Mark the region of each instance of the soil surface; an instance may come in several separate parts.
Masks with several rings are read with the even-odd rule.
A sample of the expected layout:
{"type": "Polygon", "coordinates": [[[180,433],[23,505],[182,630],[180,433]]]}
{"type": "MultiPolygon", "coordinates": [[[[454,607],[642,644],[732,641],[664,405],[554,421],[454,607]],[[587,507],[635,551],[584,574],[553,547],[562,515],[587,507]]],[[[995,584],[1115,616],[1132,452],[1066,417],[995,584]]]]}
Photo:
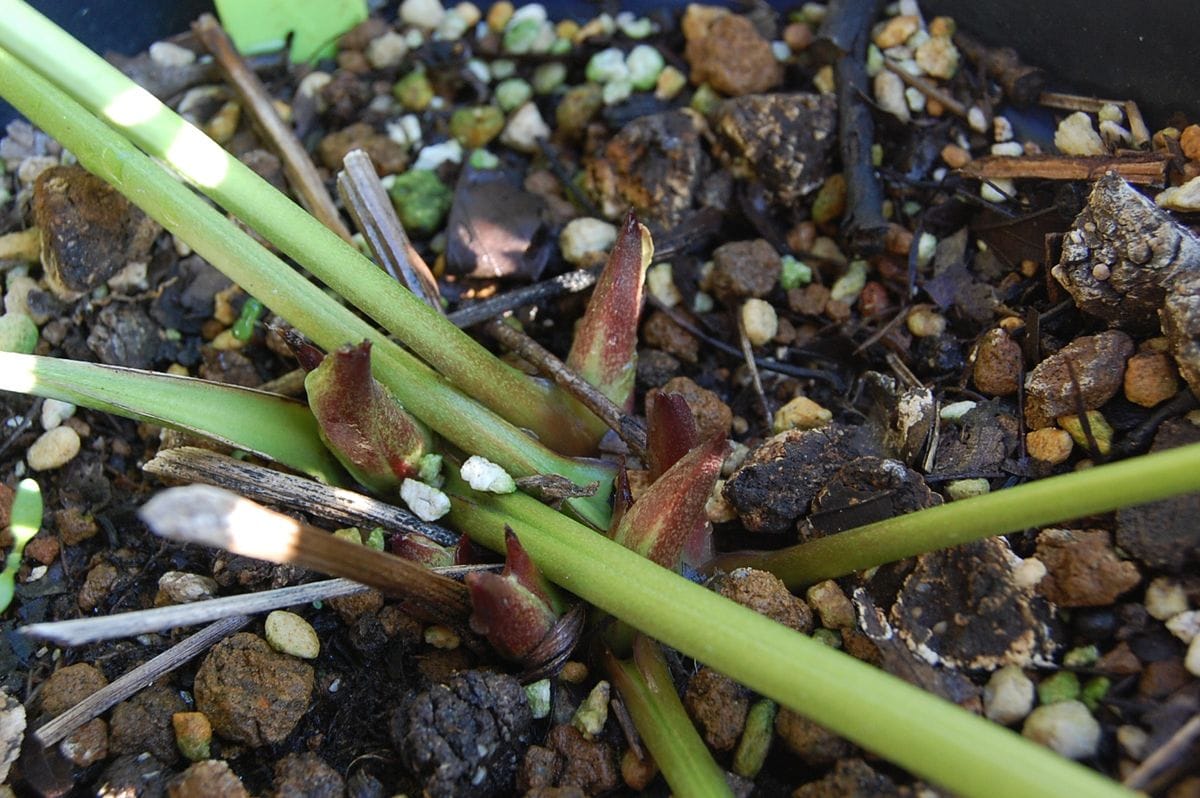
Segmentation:
{"type": "MultiPolygon", "coordinates": [[[[251,62],[330,188],[348,150],[366,150],[418,252],[432,267],[453,318],[531,284],[540,289],[475,320],[506,314],[561,359],[625,212],[632,209],[655,237],[637,348],[635,409],[651,394],[684,396],[701,440],[722,435],[733,443],[705,509],[717,552],[779,548],[985,492],[1200,441],[1200,238],[1200,127],[1178,119],[1147,127],[1133,105],[1041,98],[1029,85],[1046,77],[975,43],[946,18],[923,19],[913,3],[857,24],[814,3],[787,13],[706,8],[560,23],[534,11],[412,0],[387,7],[340,39],[336,57],[306,68],[251,62]]],[[[153,537],[136,513],[164,484],[141,469],[159,451],[194,440],[152,425],[28,396],[0,392],[0,531],[21,477],[38,479],[46,520],[21,557],[13,601],[0,623],[0,795],[668,795],[669,789],[597,687],[605,671],[586,640],[548,683],[549,707],[534,711],[517,669],[471,638],[423,621],[374,591],[293,608],[292,634],[319,640],[319,653],[269,643],[263,617],[44,750],[29,731],[195,632],[193,627],[62,649],[20,635],[22,625],[115,613],[309,582],[321,575],[153,537]]],[[[1200,707],[1200,508],[1195,494],[941,550],[790,593],[773,575],[745,569],[710,577],[713,590],[1123,781],[1165,796],[1200,795],[1200,771],[1184,726],[1200,707]]],[[[181,374],[300,396],[304,390],[279,320],[26,122],[16,121],[0,144],[6,168],[0,223],[6,346],[32,325],[36,354],[181,374]]],[[[738,794],[814,796],[912,794],[937,789],[700,664],[666,652],[685,707],[738,794]]],[[[288,186],[281,163],[192,34],[183,34],[122,66],[280,189],[288,186]]],[[[655,466],[627,456],[635,497],[655,466]]],[[[497,561],[466,544],[458,561],[497,561]]],[[[335,526],[291,507],[285,511],[327,530],[335,526]]],[[[605,456],[629,455],[612,435],[605,456]]]]}

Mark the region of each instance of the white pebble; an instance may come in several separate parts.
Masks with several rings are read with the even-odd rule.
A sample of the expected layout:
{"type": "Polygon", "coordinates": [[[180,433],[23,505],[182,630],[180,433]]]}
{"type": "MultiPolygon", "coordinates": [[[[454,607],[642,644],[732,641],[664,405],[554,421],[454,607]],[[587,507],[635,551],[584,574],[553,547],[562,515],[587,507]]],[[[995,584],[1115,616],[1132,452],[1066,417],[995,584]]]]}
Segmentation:
{"type": "Polygon", "coordinates": [[[1145,608],[1152,617],[1164,621],[1178,614],[1188,610],[1188,603],[1187,594],[1183,586],[1178,580],[1171,577],[1162,576],[1152,580],[1147,587],[1144,599],[1145,608]]]}
{"type": "Polygon", "coordinates": [[[204,575],[178,571],[168,571],[159,577],[158,586],[163,595],[175,604],[182,604],[211,598],[216,594],[218,586],[215,580],[204,575]]]}
{"type": "Polygon", "coordinates": [[[434,521],[445,515],[450,510],[450,500],[443,492],[424,483],[409,478],[404,480],[401,486],[400,494],[402,499],[412,512],[425,521],[434,521]]]}
{"type": "Polygon", "coordinates": [[[1100,725],[1092,716],[1085,705],[1075,699],[1038,707],[1027,718],[1022,730],[1024,736],[1048,747],[1063,756],[1072,759],[1081,759],[1089,757],[1095,753],[1101,734],[1100,725]]]}
{"type": "Polygon", "coordinates": [[[1193,638],[1189,646],[1184,662],[1185,668],[1194,676],[1200,677],[1200,635],[1193,638]]]}
{"type": "Polygon", "coordinates": [[[586,68],[586,76],[588,80],[596,83],[605,84],[614,80],[629,78],[629,67],[624,53],[617,48],[607,48],[596,53],[590,58],[586,68]]]}
{"type": "Polygon", "coordinates": [[[633,83],[629,77],[614,79],[603,85],[602,92],[602,100],[604,104],[609,106],[618,104],[629,98],[633,91],[633,83]]]}
{"type": "Polygon", "coordinates": [[[1054,139],[1055,146],[1064,154],[1077,156],[1100,155],[1105,153],[1103,141],[1093,127],[1091,117],[1084,112],[1080,111],[1071,114],[1062,120],[1057,127],[1054,139]]]}
{"type": "Polygon", "coordinates": [[[404,36],[396,31],[390,30],[370,41],[367,46],[365,53],[366,58],[374,69],[384,69],[397,66],[408,52],[408,46],[404,36]]]}
{"type": "Polygon", "coordinates": [[[1122,751],[1129,757],[1135,761],[1141,761],[1146,753],[1146,745],[1149,739],[1148,733],[1139,727],[1129,724],[1119,726],[1116,732],[1116,739],[1122,751]]]}
{"type": "Polygon", "coordinates": [[[1007,142],[1012,140],[1014,133],[1011,122],[1004,115],[998,115],[993,118],[993,135],[995,142],[1000,143],[1007,142]]]}
{"type": "Polygon", "coordinates": [[[50,430],[60,426],[62,422],[74,415],[77,409],[74,404],[50,398],[44,400],[41,412],[41,423],[44,430],[50,430]]]}
{"type": "Polygon", "coordinates": [[[534,103],[528,102],[516,111],[511,117],[499,138],[502,143],[517,151],[529,154],[535,154],[539,148],[539,139],[549,138],[550,130],[534,103]]]}
{"type": "Polygon", "coordinates": [[[1189,643],[1200,635],[1200,611],[1191,610],[1177,614],[1166,621],[1165,625],[1171,633],[1185,643],[1189,643]]]}
{"type": "Polygon", "coordinates": [[[982,109],[977,106],[972,106],[968,112],[967,119],[969,127],[976,132],[983,133],[987,131],[987,118],[982,109]]]}
{"type": "Polygon", "coordinates": [[[269,644],[279,652],[304,659],[314,659],[320,654],[320,643],[316,631],[305,619],[294,613],[281,610],[271,611],[264,622],[264,634],[269,644]]]}
{"type": "Polygon", "coordinates": [[[1006,157],[1019,157],[1024,154],[1024,150],[1021,144],[1015,141],[1006,141],[993,144],[990,149],[992,155],[1006,157]]]}
{"type": "Polygon", "coordinates": [[[667,307],[674,307],[682,301],[682,296],[673,281],[673,266],[668,262],[653,264],[647,271],[646,282],[646,288],[650,295],[654,297],[667,307]]]}
{"type": "Polygon", "coordinates": [[[919,113],[925,110],[926,102],[926,97],[921,91],[913,87],[909,87],[905,89],[905,96],[906,102],[910,110],[914,113],[919,113]]]}
{"type": "Polygon", "coordinates": [[[946,404],[939,410],[939,416],[942,420],[949,421],[957,421],[976,406],[977,402],[967,400],[946,404]]]}
{"type": "Polygon", "coordinates": [[[1155,196],[1155,203],[1161,207],[1181,212],[1192,212],[1200,210],[1200,177],[1196,177],[1180,186],[1168,188],[1155,196]]]}
{"type": "Polygon", "coordinates": [[[984,711],[987,718],[1003,725],[1009,725],[1021,720],[1029,714],[1034,704],[1035,687],[1033,683],[1017,665],[1008,665],[993,673],[984,689],[983,697],[984,711]]]}
{"type": "Polygon", "coordinates": [[[890,71],[885,70],[878,73],[873,80],[873,90],[878,105],[885,111],[894,115],[903,122],[910,122],[911,116],[905,94],[905,85],[899,76],[890,71]]]}
{"type": "Polygon", "coordinates": [[[1020,561],[1013,569],[1012,574],[1014,584],[1021,589],[1034,589],[1046,576],[1048,569],[1043,561],[1035,557],[1030,557],[1020,561]]]}
{"type": "Polygon", "coordinates": [[[1124,120],[1124,112],[1120,106],[1112,103],[1104,103],[1098,112],[1097,116],[1100,122],[1113,122],[1119,124],[1124,120]]]}
{"type": "Polygon", "coordinates": [[[980,195],[984,200],[995,203],[1003,203],[1015,196],[1016,192],[1015,182],[1009,178],[992,178],[986,181],[981,182],[980,195]]]}
{"type": "MultiPolygon", "coordinates": [[[[21,750],[27,723],[25,708],[21,702],[0,689],[0,784],[5,784],[11,767],[16,760],[21,750]]],[[[12,790],[6,787],[7,793],[12,796],[12,790]]]]}
{"type": "Polygon", "coordinates": [[[513,493],[516,489],[515,480],[500,466],[495,464],[483,457],[476,455],[468,458],[462,465],[460,469],[460,475],[470,486],[473,490],[501,494],[513,493]]]}
{"type": "Polygon", "coordinates": [[[151,44],[148,51],[150,58],[156,65],[164,67],[180,67],[187,66],[195,62],[196,54],[189,49],[170,42],[161,41],[151,44]]]}
{"type": "Polygon", "coordinates": [[[31,445],[26,454],[26,460],[30,468],[36,471],[44,471],[58,468],[66,464],[78,454],[81,446],[79,435],[73,428],[66,426],[59,426],[44,433],[31,445]]]}
{"type": "Polygon", "coordinates": [[[419,119],[414,114],[407,114],[394,121],[386,124],[386,131],[389,138],[403,147],[410,148],[420,145],[422,138],[422,133],[419,119]]]}
{"type": "Polygon", "coordinates": [[[433,171],[445,163],[461,163],[463,156],[462,144],[455,139],[450,139],[446,141],[430,145],[421,149],[416,160],[409,170],[424,170],[433,171]]]}
{"type": "Polygon", "coordinates": [[[1116,147],[1125,146],[1129,144],[1131,140],[1131,132],[1115,122],[1107,121],[1102,121],[1099,125],[1099,130],[1102,140],[1110,147],[1116,147]]]}
{"type": "Polygon", "coordinates": [[[747,337],[751,344],[755,346],[761,346],[774,338],[778,331],[778,320],[775,308],[769,303],[759,298],[751,298],[744,303],[741,310],[741,321],[747,337]]]}
{"type": "Polygon", "coordinates": [[[961,479],[948,482],[945,486],[946,495],[954,502],[988,493],[990,489],[989,481],[984,478],[971,478],[969,479],[961,479]]]}
{"type": "Polygon", "coordinates": [[[585,217],[572,220],[566,225],[560,235],[560,246],[564,260],[574,265],[582,264],[590,255],[606,252],[615,243],[618,231],[615,226],[601,219],[585,217]]]}
{"type": "Polygon", "coordinates": [[[399,9],[399,16],[404,23],[417,27],[431,30],[437,27],[445,14],[445,10],[439,0],[404,0],[399,9]]]}

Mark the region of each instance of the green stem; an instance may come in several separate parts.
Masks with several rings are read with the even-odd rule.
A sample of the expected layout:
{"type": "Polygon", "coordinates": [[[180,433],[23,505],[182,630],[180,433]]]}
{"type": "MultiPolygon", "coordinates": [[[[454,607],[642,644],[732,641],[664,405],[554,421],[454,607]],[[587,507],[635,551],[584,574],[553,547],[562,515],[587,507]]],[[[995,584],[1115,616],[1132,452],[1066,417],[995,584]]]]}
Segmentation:
{"type": "Polygon", "coordinates": [[[348,483],[345,471],[320,441],[316,421],[306,405],[274,394],[190,378],[126,368],[27,355],[0,352],[0,390],[38,395],[205,436],[233,447],[260,455],[335,486],[348,483]]]}
{"type": "Polygon", "coordinates": [[[483,454],[516,476],[559,474],[581,484],[599,480],[601,492],[589,499],[571,500],[570,507],[589,522],[605,528],[609,514],[606,502],[612,471],[598,464],[571,460],[553,453],[489,410],[460,393],[449,382],[295,272],[107,126],[90,115],[73,100],[7,52],[0,50],[0,93],[22,113],[75,154],[86,168],[113,186],[235,282],[326,350],[368,338],[374,343],[375,374],[409,410],[432,429],[467,452],[483,454]]]}
{"type": "Polygon", "coordinates": [[[694,727],[678,696],[659,644],[639,634],[634,643],[634,661],[620,660],[610,651],[606,652],[605,662],[611,681],[618,689],[641,737],[670,786],[673,794],[687,796],[731,796],[732,792],[723,773],[694,727]]]}
{"type": "Polygon", "coordinates": [[[586,454],[594,450],[585,421],[591,415],[551,384],[534,380],[498,360],[482,346],[381,271],[364,256],[159,101],[24,2],[4,0],[0,4],[0,45],[124,134],[150,154],[166,162],[216,202],[227,209],[393,334],[462,390],[520,428],[530,429],[568,454],[586,454]]]}
{"type": "Polygon", "coordinates": [[[1200,490],[1200,444],[1194,444],[1035,481],[1019,486],[911,513],[771,552],[740,552],[719,556],[711,567],[727,570],[744,566],[773,572],[792,589],[924,553],[988,537],[1058,523],[1200,490]]]}
{"type": "Polygon", "coordinates": [[[893,762],[956,793],[969,796],[1130,796],[1129,792],[1103,776],[882,671],[787,628],[667,570],[524,495],[484,496],[473,492],[452,475],[446,488],[453,498],[449,520],[479,542],[499,551],[503,545],[505,524],[512,526],[543,573],[561,586],[645,633],[893,762]]]}

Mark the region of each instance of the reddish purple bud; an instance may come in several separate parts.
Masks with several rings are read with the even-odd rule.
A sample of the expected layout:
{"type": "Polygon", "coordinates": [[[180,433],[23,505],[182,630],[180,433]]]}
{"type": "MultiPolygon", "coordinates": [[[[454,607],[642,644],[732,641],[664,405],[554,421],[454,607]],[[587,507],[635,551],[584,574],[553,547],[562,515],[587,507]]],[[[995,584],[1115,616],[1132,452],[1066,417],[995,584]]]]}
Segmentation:
{"type": "Polygon", "coordinates": [[[652,480],[657,479],[688,452],[700,443],[694,416],[685,398],[681,394],[655,391],[647,395],[648,468],[652,480]]]}
{"type": "Polygon", "coordinates": [[[727,446],[724,436],[714,436],[710,441],[696,448],[680,459],[649,487],[624,515],[613,534],[614,540],[673,571],[678,568],[685,548],[698,549],[693,539],[699,526],[706,526],[705,505],[719,474],[727,446]]]}
{"type": "Polygon", "coordinates": [[[627,468],[622,464],[614,481],[613,506],[609,529],[609,537],[615,535],[621,520],[634,502],[627,468]]]}
{"type": "Polygon", "coordinates": [[[412,561],[420,563],[428,568],[448,567],[454,564],[454,556],[453,551],[439,544],[427,536],[416,533],[405,532],[397,535],[392,538],[390,545],[391,552],[396,555],[412,561]]]}
{"type": "Polygon", "coordinates": [[[507,559],[504,570],[499,574],[488,572],[474,572],[466,575],[465,581],[470,593],[473,609],[470,624],[474,631],[485,636],[500,655],[507,659],[520,662],[550,633],[561,613],[562,603],[553,587],[544,579],[511,530],[506,528],[507,559]]]}
{"type": "Polygon", "coordinates": [[[636,362],[637,329],[642,300],[645,274],[653,254],[653,245],[649,233],[630,212],[626,217],[605,267],[596,285],[584,316],[576,330],[567,365],[619,406],[629,410],[632,404],[636,362]]]}
{"type": "Polygon", "coordinates": [[[406,478],[417,475],[418,462],[431,444],[429,434],[370,373],[370,341],[363,341],[360,345],[343,347],[327,356],[306,376],[305,383],[309,405],[318,422],[322,440],[355,479],[372,490],[381,493],[396,487],[406,478]]]}

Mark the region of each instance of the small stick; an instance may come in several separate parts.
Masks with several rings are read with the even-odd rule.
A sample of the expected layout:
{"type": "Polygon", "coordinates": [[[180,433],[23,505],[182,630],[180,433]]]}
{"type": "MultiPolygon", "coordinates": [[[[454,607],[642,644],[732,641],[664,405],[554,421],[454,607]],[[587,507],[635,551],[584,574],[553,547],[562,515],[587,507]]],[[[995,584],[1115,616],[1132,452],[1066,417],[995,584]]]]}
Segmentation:
{"type": "Polygon", "coordinates": [[[497,318],[486,326],[488,333],[514,352],[531,363],[591,411],[617,433],[635,455],[644,459],[646,452],[646,431],[638,419],[624,412],[607,397],[573,371],[563,362],[531,338],[497,318]]]}
{"type": "Polygon", "coordinates": [[[207,485],[193,485],[163,490],[144,505],[139,513],[143,521],[159,536],[182,543],[195,543],[226,550],[235,554],[281,564],[291,564],[335,576],[347,578],[417,604],[415,610],[433,620],[458,626],[470,615],[471,607],[466,586],[448,577],[436,574],[413,562],[342,539],[268,509],[228,491],[207,485]]]}
{"type": "Polygon", "coordinates": [[[970,109],[951,95],[925,79],[911,74],[891,59],[884,59],[884,66],[890,71],[900,77],[903,82],[916,89],[926,96],[943,105],[947,110],[963,119],[967,119],[970,109]]]}
{"type": "Polygon", "coordinates": [[[1162,154],[1155,153],[1133,156],[1065,156],[1049,154],[1017,157],[987,156],[972,160],[958,170],[965,177],[984,180],[1003,178],[1029,178],[1059,180],[1096,180],[1108,171],[1113,171],[1129,182],[1140,185],[1166,185],[1169,157],[1162,154]]]}
{"type": "Polygon", "coordinates": [[[351,234],[341,220],[337,209],[322,180],[305,149],[287,125],[280,119],[262,82],[240,57],[219,22],[210,14],[204,14],[191,26],[194,32],[213,56],[222,73],[238,94],[246,110],[253,118],[259,129],[280,155],[285,173],[303,206],[325,226],[347,241],[351,241],[351,234]]]}
{"type": "Polygon", "coordinates": [[[241,615],[248,616],[281,608],[363,592],[370,589],[348,579],[334,579],[270,590],[103,616],[32,624],[19,628],[20,633],[28,637],[67,647],[191,626],[241,615]]]}
{"type": "Polygon", "coordinates": [[[1008,98],[1017,105],[1025,105],[1035,101],[1046,81],[1045,74],[1041,69],[1023,64],[1016,51],[1010,48],[989,48],[963,31],[957,31],[953,38],[955,43],[971,61],[981,65],[987,75],[999,83],[1008,98]]]}
{"type": "Polygon", "coordinates": [[[1156,792],[1166,786],[1166,777],[1189,765],[1194,765],[1195,759],[1188,754],[1200,739],[1200,714],[1197,714],[1175,732],[1167,742],[1148,757],[1123,780],[1122,784],[1127,788],[1149,792],[1156,792]]]}
{"type": "Polygon", "coordinates": [[[167,481],[182,483],[200,482],[224,488],[264,503],[296,509],[343,526],[374,527],[421,534],[444,546],[455,546],[460,536],[436,524],[426,523],[406,510],[353,491],[331,487],[309,479],[288,474],[197,447],[179,447],[161,451],[142,467],[145,471],[167,481]]]}
{"type": "Polygon", "coordinates": [[[343,160],[344,170],[337,176],[337,186],[347,209],[378,262],[393,278],[407,287],[428,305],[443,313],[437,280],[412,244],[366,152],[357,148],[348,153],[343,160]]]}
{"type": "MultiPolygon", "coordinates": [[[[197,625],[237,615],[255,615],[284,607],[301,605],[364,592],[371,589],[349,579],[332,579],[252,593],[221,597],[188,603],[120,613],[113,615],[31,624],[17,629],[24,636],[67,647],[197,625]]],[[[449,576],[455,576],[475,571],[487,571],[501,568],[501,564],[484,564],[432,568],[434,572],[449,576]]]]}
{"type": "Polygon", "coordinates": [[[204,651],[217,642],[241,628],[250,620],[248,616],[233,616],[213,623],[105,686],[68,710],[42,726],[34,734],[43,747],[53,745],[96,716],[139,691],[204,651]]]}
{"type": "Polygon", "coordinates": [[[468,328],[526,305],[536,304],[566,294],[579,293],[593,286],[602,267],[589,270],[575,270],[535,284],[467,305],[449,314],[448,319],[460,328],[468,328]]]}
{"type": "Polygon", "coordinates": [[[870,26],[879,5],[878,0],[846,0],[839,3],[832,3],[818,35],[835,43],[839,51],[834,67],[837,94],[840,153],[847,185],[846,209],[842,227],[844,236],[851,250],[863,254],[881,252],[888,225],[882,214],[883,189],[872,159],[872,146],[874,142],[874,123],[865,99],[869,94],[865,63],[870,26]]]}
{"type": "Polygon", "coordinates": [[[773,414],[763,389],[759,371],[755,362],[752,347],[741,319],[739,317],[738,326],[742,355],[749,371],[756,394],[760,402],[767,429],[773,429],[773,414]]]}

